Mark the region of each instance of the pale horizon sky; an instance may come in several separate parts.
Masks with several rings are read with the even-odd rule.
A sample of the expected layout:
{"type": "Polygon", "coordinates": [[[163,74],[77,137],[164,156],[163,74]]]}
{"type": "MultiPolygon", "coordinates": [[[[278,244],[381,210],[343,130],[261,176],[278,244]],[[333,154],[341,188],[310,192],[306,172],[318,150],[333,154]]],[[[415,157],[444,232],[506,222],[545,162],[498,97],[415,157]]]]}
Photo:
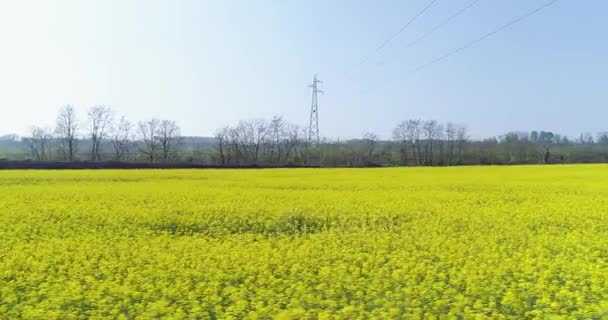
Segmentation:
{"type": "Polygon", "coordinates": [[[302,126],[307,124],[310,105],[310,90],[307,86],[315,73],[324,81],[325,94],[320,97],[320,127],[322,135],[334,138],[357,138],[367,131],[374,131],[386,140],[397,122],[411,117],[466,124],[474,138],[488,137],[521,130],[549,130],[575,137],[582,132],[608,131],[607,74],[608,43],[606,39],[608,2],[563,0],[463,52],[415,73],[410,70],[472,40],[550,0],[526,0],[508,1],[482,0],[434,34],[408,49],[408,43],[468,4],[472,0],[440,0],[392,42],[361,66],[360,61],[428,4],[430,0],[330,1],[262,0],[258,1],[98,0],[0,0],[0,109],[0,134],[13,133],[24,135],[34,125],[53,127],[58,108],[71,103],[84,119],[87,107],[98,104],[107,105],[134,122],[155,117],[176,120],[185,135],[210,136],[220,127],[246,119],[269,118],[276,114],[302,126]]]}

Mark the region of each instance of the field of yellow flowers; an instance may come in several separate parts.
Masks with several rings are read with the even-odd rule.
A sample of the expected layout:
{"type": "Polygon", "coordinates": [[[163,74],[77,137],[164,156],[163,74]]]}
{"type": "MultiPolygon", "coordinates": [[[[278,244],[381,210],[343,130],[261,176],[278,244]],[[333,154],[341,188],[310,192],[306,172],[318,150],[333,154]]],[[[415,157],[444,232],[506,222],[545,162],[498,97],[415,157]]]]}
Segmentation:
{"type": "Polygon", "coordinates": [[[0,171],[0,319],[134,319],[498,319],[600,319],[608,317],[608,166],[601,165],[553,166],[351,169],[190,170],[84,171],[0,171]]]}

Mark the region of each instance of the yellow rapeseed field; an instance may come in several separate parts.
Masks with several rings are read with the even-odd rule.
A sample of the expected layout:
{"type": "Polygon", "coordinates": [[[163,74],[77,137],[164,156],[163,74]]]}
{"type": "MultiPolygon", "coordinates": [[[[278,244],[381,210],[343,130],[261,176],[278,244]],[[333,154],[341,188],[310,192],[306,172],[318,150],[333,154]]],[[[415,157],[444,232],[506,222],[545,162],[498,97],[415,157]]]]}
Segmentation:
{"type": "Polygon", "coordinates": [[[86,171],[0,171],[0,319],[148,319],[153,318],[194,319],[600,319],[608,317],[608,166],[601,165],[553,166],[353,169],[194,170],[86,171]]]}

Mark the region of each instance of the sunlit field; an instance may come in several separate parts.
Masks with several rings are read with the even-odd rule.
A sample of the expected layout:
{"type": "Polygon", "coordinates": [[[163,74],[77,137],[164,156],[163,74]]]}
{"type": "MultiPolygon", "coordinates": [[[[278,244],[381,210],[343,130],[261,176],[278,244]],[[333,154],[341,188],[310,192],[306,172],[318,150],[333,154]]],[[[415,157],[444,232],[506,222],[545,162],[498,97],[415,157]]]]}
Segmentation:
{"type": "Polygon", "coordinates": [[[419,319],[602,318],[608,316],[608,165],[574,166],[467,167],[449,168],[210,170],[123,171],[0,171],[0,319],[153,318],[196,319],[419,319]]]}

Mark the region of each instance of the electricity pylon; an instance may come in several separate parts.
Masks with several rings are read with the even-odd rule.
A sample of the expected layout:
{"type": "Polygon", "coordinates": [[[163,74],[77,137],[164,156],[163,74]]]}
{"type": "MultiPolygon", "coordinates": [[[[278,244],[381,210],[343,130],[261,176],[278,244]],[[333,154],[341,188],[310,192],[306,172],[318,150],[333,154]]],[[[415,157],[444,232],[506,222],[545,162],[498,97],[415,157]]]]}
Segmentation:
{"type": "Polygon", "coordinates": [[[315,144],[319,144],[320,142],[319,124],[318,103],[318,93],[322,93],[324,92],[318,89],[318,84],[323,82],[318,80],[316,74],[313,79],[313,83],[308,87],[312,87],[312,98],[311,107],[309,128],[308,137],[308,145],[315,144]]]}

